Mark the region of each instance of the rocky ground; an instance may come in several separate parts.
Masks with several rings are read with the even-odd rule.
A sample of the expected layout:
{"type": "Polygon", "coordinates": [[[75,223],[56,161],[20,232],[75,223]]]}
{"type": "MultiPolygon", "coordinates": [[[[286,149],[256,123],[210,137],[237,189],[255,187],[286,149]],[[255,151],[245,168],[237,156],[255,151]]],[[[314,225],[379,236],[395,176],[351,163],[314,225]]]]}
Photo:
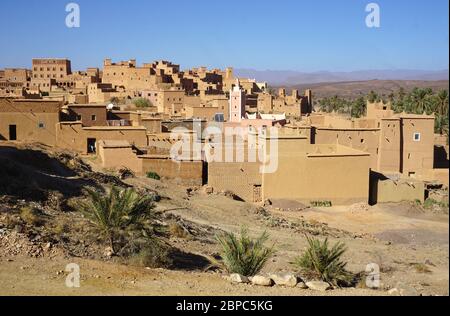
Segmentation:
{"type": "Polygon", "coordinates": [[[448,295],[449,274],[448,241],[448,212],[430,211],[419,205],[408,203],[371,206],[364,205],[338,206],[327,208],[311,208],[295,201],[273,201],[265,206],[257,206],[235,200],[230,192],[211,192],[205,188],[189,186],[175,181],[131,177],[121,180],[117,175],[105,173],[98,169],[95,161],[33,145],[11,146],[0,146],[0,160],[6,167],[0,173],[0,295],[248,295],[448,295]],[[264,269],[261,275],[295,273],[295,267],[291,263],[306,247],[306,235],[327,238],[333,243],[339,241],[344,242],[348,248],[345,258],[351,271],[357,273],[364,271],[369,263],[376,263],[380,268],[381,285],[379,289],[367,289],[364,281],[354,288],[329,290],[324,292],[294,287],[277,286],[267,287],[245,284],[235,284],[226,278],[227,274],[215,265],[219,250],[214,236],[221,231],[237,232],[245,225],[252,236],[267,231],[270,235],[269,243],[275,245],[276,253],[264,269]],[[105,244],[87,221],[72,206],[82,195],[82,187],[86,185],[103,188],[112,184],[133,187],[145,194],[157,193],[159,197],[156,209],[160,225],[166,228],[166,233],[161,237],[177,251],[173,256],[173,266],[169,269],[146,268],[109,255],[105,244]],[[68,288],[65,284],[67,273],[65,269],[68,263],[76,263],[80,266],[81,280],[80,288],[68,288]],[[16,181],[27,177],[21,171],[31,174],[26,181],[16,181]],[[36,210],[31,215],[25,210],[30,209],[36,210]],[[13,181],[14,190],[7,184],[13,181]]]}

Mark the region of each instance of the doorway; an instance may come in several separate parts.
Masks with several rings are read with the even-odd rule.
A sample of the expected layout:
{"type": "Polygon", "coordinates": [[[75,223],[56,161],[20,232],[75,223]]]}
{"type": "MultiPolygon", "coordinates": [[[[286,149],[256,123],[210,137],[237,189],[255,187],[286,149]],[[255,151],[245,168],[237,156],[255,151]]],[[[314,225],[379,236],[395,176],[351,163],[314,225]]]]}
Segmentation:
{"type": "Polygon", "coordinates": [[[88,138],[87,141],[87,153],[90,154],[95,154],[96,152],[96,139],[94,138],[88,138]]]}
{"type": "Polygon", "coordinates": [[[261,185],[254,185],[253,188],[253,201],[254,203],[258,203],[262,202],[262,189],[261,185]]]}
{"type": "Polygon", "coordinates": [[[14,141],[17,140],[17,129],[16,125],[9,125],[9,139],[10,141],[14,141]]]}

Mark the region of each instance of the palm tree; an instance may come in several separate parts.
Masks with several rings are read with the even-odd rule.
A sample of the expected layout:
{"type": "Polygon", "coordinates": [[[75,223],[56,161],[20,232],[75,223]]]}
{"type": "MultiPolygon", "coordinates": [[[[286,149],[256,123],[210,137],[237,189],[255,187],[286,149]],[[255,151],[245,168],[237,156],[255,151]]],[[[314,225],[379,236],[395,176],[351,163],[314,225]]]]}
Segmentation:
{"type": "Polygon", "coordinates": [[[428,104],[429,106],[429,100],[428,96],[433,93],[431,89],[424,89],[414,88],[411,94],[412,98],[413,103],[414,101],[413,107],[413,111],[418,114],[421,114],[429,110],[428,104]]]}
{"type": "Polygon", "coordinates": [[[434,103],[433,109],[436,115],[436,132],[439,132],[442,136],[446,131],[448,134],[448,101],[449,103],[448,95],[448,91],[446,90],[441,90],[439,92],[434,99],[435,101],[435,105],[434,103]]]}
{"type": "Polygon", "coordinates": [[[347,262],[340,260],[347,249],[345,244],[339,242],[330,248],[327,238],[322,242],[318,239],[311,238],[307,237],[308,247],[306,251],[301,255],[297,257],[293,263],[296,266],[307,276],[331,283],[338,286],[342,285],[346,286],[350,284],[354,278],[353,274],[346,270],[347,262]]]}
{"type": "Polygon", "coordinates": [[[379,97],[377,93],[372,90],[371,90],[367,96],[367,100],[371,103],[378,101],[379,101],[380,98],[379,97]]]}
{"type": "Polygon", "coordinates": [[[363,97],[361,97],[359,98],[353,102],[351,112],[351,116],[354,117],[359,118],[365,114],[366,110],[366,103],[363,97]]]}
{"type": "Polygon", "coordinates": [[[85,189],[89,198],[79,204],[79,210],[86,218],[92,222],[103,236],[108,239],[112,252],[116,254],[117,248],[117,239],[128,229],[132,229],[144,225],[152,216],[151,210],[153,209],[153,196],[141,196],[134,190],[130,188],[121,190],[114,186],[110,189],[109,194],[104,195],[92,189],[85,189]]]}
{"type": "Polygon", "coordinates": [[[245,228],[241,228],[241,233],[239,237],[231,233],[224,233],[216,237],[217,240],[222,248],[221,254],[226,268],[230,273],[238,273],[245,276],[252,276],[258,273],[264,266],[270,257],[274,252],[273,247],[265,247],[264,245],[270,236],[265,232],[258,238],[255,241],[248,236],[248,230],[245,228]]]}
{"type": "Polygon", "coordinates": [[[448,115],[449,98],[447,90],[442,90],[437,94],[438,104],[438,114],[441,116],[448,115]]]}

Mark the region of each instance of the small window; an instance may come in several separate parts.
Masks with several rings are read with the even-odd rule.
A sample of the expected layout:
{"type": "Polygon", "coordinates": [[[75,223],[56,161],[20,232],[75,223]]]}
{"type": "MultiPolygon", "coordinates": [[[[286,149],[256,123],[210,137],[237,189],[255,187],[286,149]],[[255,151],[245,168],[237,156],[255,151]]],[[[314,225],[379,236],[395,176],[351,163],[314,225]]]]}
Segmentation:
{"type": "Polygon", "coordinates": [[[43,122],[39,122],[38,125],[38,127],[42,129],[45,128],[45,124],[43,122]]]}
{"type": "Polygon", "coordinates": [[[414,134],[413,138],[415,142],[419,142],[421,139],[421,134],[419,133],[414,133],[414,134]]]}
{"type": "Polygon", "coordinates": [[[96,115],[92,115],[91,118],[92,121],[96,121],[96,115]]]}

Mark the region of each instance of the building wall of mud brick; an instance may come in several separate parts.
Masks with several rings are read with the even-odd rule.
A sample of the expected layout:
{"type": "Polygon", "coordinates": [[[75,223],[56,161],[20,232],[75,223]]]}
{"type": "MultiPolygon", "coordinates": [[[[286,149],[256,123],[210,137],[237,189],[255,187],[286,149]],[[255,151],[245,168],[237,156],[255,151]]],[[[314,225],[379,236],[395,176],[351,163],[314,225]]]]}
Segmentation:
{"type": "Polygon", "coordinates": [[[184,129],[187,131],[193,132],[197,132],[199,134],[198,137],[202,136],[204,131],[207,126],[207,121],[203,120],[185,119],[187,120],[182,120],[162,121],[161,124],[163,133],[164,132],[171,132],[177,129],[177,130],[184,129]]]}
{"type": "Polygon", "coordinates": [[[375,119],[361,118],[359,119],[355,119],[354,122],[354,128],[364,128],[362,129],[378,128],[380,127],[378,123],[379,121],[375,119]]]}
{"type": "Polygon", "coordinates": [[[423,170],[433,169],[434,161],[434,118],[427,119],[425,118],[421,119],[407,118],[408,117],[402,118],[403,154],[403,174],[417,173],[423,170]],[[420,137],[420,140],[415,140],[414,135],[419,133],[420,137]]]}
{"type": "Polygon", "coordinates": [[[360,202],[368,203],[369,191],[369,155],[365,154],[333,155],[306,155],[280,154],[278,158],[278,167],[275,173],[264,173],[262,186],[263,190],[263,198],[284,199],[294,199],[307,202],[316,201],[330,201],[334,204],[350,204],[360,202]]]}
{"type": "Polygon", "coordinates": [[[117,170],[121,168],[125,167],[131,170],[137,174],[142,174],[142,159],[139,159],[133,151],[131,147],[107,147],[101,146],[101,141],[98,150],[98,154],[101,160],[102,167],[106,169],[113,169],[117,170]]]}
{"type": "Polygon", "coordinates": [[[143,126],[147,129],[148,133],[161,133],[162,131],[161,123],[161,119],[149,118],[142,118],[141,122],[142,126],[143,126]]]}
{"type": "Polygon", "coordinates": [[[172,104],[184,104],[185,91],[178,89],[171,89],[167,90],[161,89],[156,89],[154,90],[145,90],[141,92],[143,98],[145,98],[149,100],[153,106],[157,107],[159,113],[170,113],[172,104]]]}
{"type": "MultiPolygon", "coordinates": [[[[214,107],[218,107],[221,112],[222,113],[226,114],[226,118],[228,118],[229,106],[229,99],[223,94],[207,94],[203,96],[201,96],[201,102],[207,105],[208,106],[214,107]]],[[[200,106],[200,104],[197,105],[200,106]]]]}
{"type": "Polygon", "coordinates": [[[59,118],[60,102],[40,101],[21,100],[13,101],[5,99],[0,99],[0,140],[10,140],[10,126],[15,126],[16,132],[16,138],[18,141],[39,142],[51,146],[56,145],[56,134],[55,129],[60,117],[59,118]]]}
{"type": "Polygon", "coordinates": [[[313,131],[315,131],[314,127],[308,126],[298,126],[286,125],[281,131],[287,135],[296,135],[303,136],[307,137],[307,143],[314,144],[312,136],[313,131]]]}
{"type": "Polygon", "coordinates": [[[95,139],[97,142],[101,140],[124,140],[137,147],[147,147],[147,130],[143,127],[89,127],[83,128],[80,123],[75,122],[73,123],[65,122],[58,124],[56,129],[57,141],[57,146],[63,148],[83,153],[87,153],[87,146],[88,138],[95,139]]]}
{"type": "Polygon", "coordinates": [[[389,179],[375,179],[371,189],[371,197],[370,195],[371,204],[382,203],[393,203],[405,201],[419,201],[423,203],[425,199],[425,189],[424,182],[418,181],[413,181],[399,180],[397,181],[389,179]]]}
{"type": "Polygon", "coordinates": [[[87,95],[83,94],[70,94],[68,97],[68,103],[71,104],[86,104],[89,102],[89,98],[87,95]]]}
{"type": "Polygon", "coordinates": [[[71,64],[70,60],[64,59],[32,59],[32,74],[33,78],[38,78],[42,79],[46,78],[49,79],[62,80],[67,79],[68,75],[71,74],[71,64]]]}
{"type": "Polygon", "coordinates": [[[254,193],[257,188],[261,188],[262,180],[259,163],[245,162],[240,163],[212,162],[208,164],[208,185],[214,188],[214,192],[221,191],[230,191],[232,192],[245,201],[253,202],[255,199],[254,193]]]}
{"type": "Polygon", "coordinates": [[[4,71],[4,78],[6,81],[26,84],[28,77],[28,70],[24,69],[10,68],[6,68],[4,71]]]}
{"type": "Polygon", "coordinates": [[[391,105],[389,104],[384,104],[383,101],[371,103],[368,100],[367,105],[366,117],[372,119],[378,119],[391,117],[394,115],[394,111],[391,109],[391,105]]]}
{"type": "Polygon", "coordinates": [[[386,172],[401,172],[401,152],[402,148],[401,139],[401,120],[394,118],[390,119],[385,119],[381,120],[380,125],[381,130],[379,142],[379,147],[378,164],[377,168],[373,168],[376,170],[386,172]]]}
{"type": "Polygon", "coordinates": [[[223,110],[222,110],[217,107],[211,107],[207,106],[203,107],[194,107],[186,106],[185,109],[185,117],[188,118],[193,118],[207,120],[212,120],[217,113],[223,113],[223,110]]]}
{"type": "Polygon", "coordinates": [[[366,152],[370,153],[370,166],[373,170],[378,168],[378,158],[380,133],[380,129],[349,129],[327,128],[318,128],[313,128],[312,143],[317,144],[338,144],[349,147],[366,152]]]}
{"type": "Polygon", "coordinates": [[[449,169],[447,168],[445,169],[431,169],[419,171],[415,176],[415,179],[423,181],[434,182],[436,182],[444,185],[448,187],[449,185],[449,169]]]}
{"type": "Polygon", "coordinates": [[[172,179],[180,179],[196,185],[203,185],[203,161],[184,161],[178,162],[173,160],[169,158],[160,158],[148,156],[139,156],[139,158],[142,162],[142,174],[146,174],[148,172],[156,172],[159,176],[172,179]]]}
{"type": "Polygon", "coordinates": [[[447,146],[448,148],[447,138],[447,137],[448,136],[444,135],[435,134],[434,137],[434,144],[437,146],[447,146]]]}
{"type": "Polygon", "coordinates": [[[69,111],[73,120],[80,120],[84,126],[88,127],[95,126],[107,126],[107,115],[106,106],[91,106],[93,105],[83,106],[84,105],[76,106],[73,105],[69,107],[69,111]]]}
{"type": "Polygon", "coordinates": [[[257,107],[260,112],[268,114],[272,112],[273,108],[273,96],[267,93],[260,93],[259,95],[258,93],[257,103],[257,107]]]}

